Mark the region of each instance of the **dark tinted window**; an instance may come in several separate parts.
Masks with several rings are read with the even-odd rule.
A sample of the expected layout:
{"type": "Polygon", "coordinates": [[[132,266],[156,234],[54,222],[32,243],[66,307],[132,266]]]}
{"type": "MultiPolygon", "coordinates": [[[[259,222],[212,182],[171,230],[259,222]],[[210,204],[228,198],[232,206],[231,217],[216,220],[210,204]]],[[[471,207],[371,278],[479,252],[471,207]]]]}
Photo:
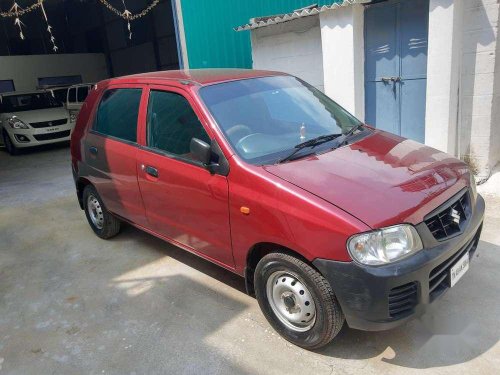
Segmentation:
{"type": "Polygon", "coordinates": [[[137,122],[142,89],[113,89],[105,92],[100,103],[95,124],[94,129],[100,133],[136,143],[137,122]]]}
{"type": "Polygon", "coordinates": [[[87,86],[81,86],[77,88],[77,101],[81,103],[83,103],[85,100],[87,96],[89,91],[89,87],[87,86]]]}
{"type": "Polygon", "coordinates": [[[12,92],[15,91],[15,88],[13,80],[0,80],[0,93],[8,92],[12,92]]]}
{"type": "Polygon", "coordinates": [[[76,75],[72,76],[66,76],[48,77],[44,77],[38,78],[38,85],[41,86],[50,86],[69,85],[82,83],[82,76],[80,75],[76,75]]]}
{"type": "Polygon", "coordinates": [[[190,159],[194,159],[190,153],[190,143],[192,138],[197,138],[209,143],[210,140],[198,118],[187,100],[181,95],[169,92],[157,91],[152,91],[149,100],[147,126],[147,142],[148,146],[190,159]]]}
{"type": "Polygon", "coordinates": [[[76,102],[76,89],[77,88],[73,87],[69,89],[68,94],[68,98],[67,98],[70,103],[72,103],[76,102]]]}

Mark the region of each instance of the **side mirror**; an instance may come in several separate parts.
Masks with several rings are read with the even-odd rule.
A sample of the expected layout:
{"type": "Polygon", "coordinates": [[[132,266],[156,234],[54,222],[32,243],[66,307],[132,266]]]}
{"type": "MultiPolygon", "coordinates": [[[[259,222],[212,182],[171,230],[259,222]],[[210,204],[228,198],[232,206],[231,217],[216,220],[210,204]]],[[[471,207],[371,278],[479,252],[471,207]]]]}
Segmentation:
{"type": "Polygon", "coordinates": [[[211,157],[212,153],[211,146],[205,142],[197,138],[192,138],[190,142],[190,151],[196,158],[197,159],[205,165],[209,165],[211,161],[211,157]]]}

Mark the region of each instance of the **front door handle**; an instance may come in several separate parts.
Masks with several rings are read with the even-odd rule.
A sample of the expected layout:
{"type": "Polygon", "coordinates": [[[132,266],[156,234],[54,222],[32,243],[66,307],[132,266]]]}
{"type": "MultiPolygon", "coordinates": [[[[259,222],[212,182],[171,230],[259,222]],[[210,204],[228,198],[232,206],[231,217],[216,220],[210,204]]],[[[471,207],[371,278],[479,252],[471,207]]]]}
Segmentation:
{"type": "Polygon", "coordinates": [[[93,155],[97,155],[98,153],[98,149],[94,146],[90,146],[89,148],[89,152],[93,155]]]}
{"type": "Polygon", "coordinates": [[[144,171],[144,172],[153,177],[158,178],[159,174],[157,169],[156,168],[151,166],[147,166],[143,165],[142,168],[144,171]]]}

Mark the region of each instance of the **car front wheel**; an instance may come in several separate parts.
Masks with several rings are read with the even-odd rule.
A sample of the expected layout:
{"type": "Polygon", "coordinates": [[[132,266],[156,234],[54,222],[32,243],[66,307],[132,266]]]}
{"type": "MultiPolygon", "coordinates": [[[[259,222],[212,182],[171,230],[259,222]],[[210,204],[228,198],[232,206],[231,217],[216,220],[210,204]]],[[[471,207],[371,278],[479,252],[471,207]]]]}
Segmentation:
{"type": "Polygon", "coordinates": [[[257,300],[266,318],[276,331],[286,339],[296,345],[308,349],[317,349],[326,345],[338,334],[344,323],[345,319],[338,302],[328,282],[319,272],[303,261],[290,255],[276,252],[264,256],[257,265],[254,276],[254,283],[257,300]]]}
{"type": "Polygon", "coordinates": [[[8,153],[13,156],[18,155],[19,151],[17,147],[13,144],[9,136],[5,130],[2,131],[3,142],[8,153]]]}
{"type": "Polygon", "coordinates": [[[83,192],[83,201],[85,213],[88,221],[93,230],[99,238],[108,239],[118,234],[120,230],[120,220],[113,216],[106,208],[96,189],[91,185],[87,185],[83,192]]]}

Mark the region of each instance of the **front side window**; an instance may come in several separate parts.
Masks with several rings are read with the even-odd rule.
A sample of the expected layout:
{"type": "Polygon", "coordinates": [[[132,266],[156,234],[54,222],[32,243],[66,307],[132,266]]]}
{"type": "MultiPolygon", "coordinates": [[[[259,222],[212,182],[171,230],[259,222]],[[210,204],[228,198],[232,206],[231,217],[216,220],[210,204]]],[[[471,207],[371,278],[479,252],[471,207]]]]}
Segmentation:
{"type": "MultiPolygon", "coordinates": [[[[305,141],[325,135],[343,135],[361,122],[321,92],[313,87],[292,76],[274,76],[233,81],[207,86],[200,89],[200,95],[228,140],[239,156],[250,163],[259,165],[274,163],[294,150],[295,146],[305,141]]],[[[320,151],[332,145],[325,144],[314,149],[320,151]]]]}
{"type": "Polygon", "coordinates": [[[156,149],[191,160],[196,160],[190,153],[190,143],[192,138],[197,138],[210,144],[210,139],[188,101],[181,95],[175,93],[162,91],[151,91],[149,99],[147,122],[147,145],[152,148],[156,149]]]}
{"type": "Polygon", "coordinates": [[[141,89],[112,89],[105,92],[99,105],[96,121],[93,129],[102,134],[132,142],[137,142],[137,124],[139,108],[142,91],[141,89]]]}

